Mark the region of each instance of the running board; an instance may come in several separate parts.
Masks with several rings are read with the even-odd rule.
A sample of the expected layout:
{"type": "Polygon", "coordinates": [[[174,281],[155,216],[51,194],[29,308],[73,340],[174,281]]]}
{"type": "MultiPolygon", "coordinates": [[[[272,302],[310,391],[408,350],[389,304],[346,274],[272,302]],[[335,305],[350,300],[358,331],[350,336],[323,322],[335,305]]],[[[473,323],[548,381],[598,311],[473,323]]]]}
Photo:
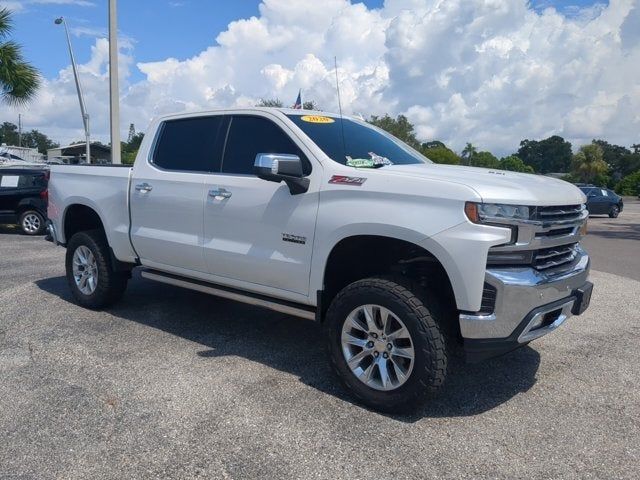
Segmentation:
{"type": "Polygon", "coordinates": [[[216,296],[248,304],[265,308],[290,315],[312,320],[315,320],[316,316],[315,308],[289,302],[258,294],[254,294],[223,286],[200,281],[153,270],[146,269],[141,272],[142,277],[148,279],[172,285],[197,291],[216,296]]]}

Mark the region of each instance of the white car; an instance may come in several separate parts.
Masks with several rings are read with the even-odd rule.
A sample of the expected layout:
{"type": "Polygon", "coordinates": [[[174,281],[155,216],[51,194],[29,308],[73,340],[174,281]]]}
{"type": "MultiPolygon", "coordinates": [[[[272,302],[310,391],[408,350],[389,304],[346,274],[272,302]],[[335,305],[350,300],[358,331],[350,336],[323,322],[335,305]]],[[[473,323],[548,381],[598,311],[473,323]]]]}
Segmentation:
{"type": "Polygon", "coordinates": [[[461,344],[470,362],[507,352],[555,329],[573,314],[581,314],[589,304],[592,285],[588,282],[589,258],[579,243],[587,218],[582,191],[566,182],[536,175],[434,164],[394,137],[358,119],[328,113],[280,109],[253,108],[172,115],[156,119],[147,132],[133,167],[52,166],[49,188],[50,238],[67,249],[66,263],[68,283],[78,304],[95,309],[109,305],[121,298],[133,268],[140,268],[145,278],[261,306],[324,324],[333,367],[344,384],[360,401],[378,410],[395,411],[411,408],[444,383],[450,350],[461,344]]]}

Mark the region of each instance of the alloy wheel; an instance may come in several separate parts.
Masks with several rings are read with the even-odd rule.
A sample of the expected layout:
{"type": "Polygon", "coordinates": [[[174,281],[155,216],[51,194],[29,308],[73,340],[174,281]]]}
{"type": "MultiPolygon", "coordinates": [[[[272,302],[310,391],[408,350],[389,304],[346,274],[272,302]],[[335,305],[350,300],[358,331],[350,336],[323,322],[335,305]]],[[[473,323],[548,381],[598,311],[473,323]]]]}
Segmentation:
{"type": "Polygon", "coordinates": [[[404,384],[410,376],[415,362],[415,355],[414,346],[410,333],[400,318],[390,310],[379,305],[368,304],[357,307],[347,317],[343,325],[341,336],[341,344],[344,357],[350,370],[361,382],[374,389],[384,391],[395,390],[404,384]]]}

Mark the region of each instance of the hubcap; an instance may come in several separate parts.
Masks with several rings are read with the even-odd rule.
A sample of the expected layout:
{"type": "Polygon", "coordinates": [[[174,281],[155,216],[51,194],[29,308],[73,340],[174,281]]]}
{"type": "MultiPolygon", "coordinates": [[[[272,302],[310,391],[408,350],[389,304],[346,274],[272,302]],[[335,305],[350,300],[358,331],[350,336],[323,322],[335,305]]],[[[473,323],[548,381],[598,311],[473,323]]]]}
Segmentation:
{"type": "Polygon", "coordinates": [[[40,228],[40,220],[38,216],[34,214],[29,214],[24,217],[23,221],[22,226],[25,231],[29,233],[36,233],[40,228]]]}
{"type": "Polygon", "coordinates": [[[97,286],[98,274],[97,264],[94,255],[88,247],[82,245],[77,248],[73,255],[73,274],[76,285],[81,292],[86,295],[91,295],[95,290],[97,286]]]}
{"type": "Polygon", "coordinates": [[[342,327],[341,344],[344,357],[352,373],[362,382],[368,386],[377,390],[387,391],[396,389],[405,383],[411,374],[415,358],[414,346],[410,334],[405,325],[399,317],[385,307],[370,304],[361,306],[353,310],[347,317],[342,327]]]}

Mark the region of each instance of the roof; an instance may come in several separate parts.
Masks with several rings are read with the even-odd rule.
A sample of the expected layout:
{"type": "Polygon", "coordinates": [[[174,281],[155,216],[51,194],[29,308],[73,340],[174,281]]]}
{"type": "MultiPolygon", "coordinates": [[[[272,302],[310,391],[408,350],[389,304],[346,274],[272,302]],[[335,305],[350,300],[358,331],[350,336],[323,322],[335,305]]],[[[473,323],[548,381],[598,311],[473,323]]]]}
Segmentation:
{"type": "Polygon", "coordinates": [[[209,114],[226,114],[260,112],[280,113],[286,115],[313,115],[330,117],[334,118],[338,118],[342,117],[354,120],[362,120],[359,118],[348,115],[341,115],[337,113],[325,111],[296,109],[276,107],[241,107],[237,108],[224,108],[216,109],[198,110],[168,114],[159,116],[154,120],[159,120],[185,118],[192,116],[199,116],[209,114]]]}

